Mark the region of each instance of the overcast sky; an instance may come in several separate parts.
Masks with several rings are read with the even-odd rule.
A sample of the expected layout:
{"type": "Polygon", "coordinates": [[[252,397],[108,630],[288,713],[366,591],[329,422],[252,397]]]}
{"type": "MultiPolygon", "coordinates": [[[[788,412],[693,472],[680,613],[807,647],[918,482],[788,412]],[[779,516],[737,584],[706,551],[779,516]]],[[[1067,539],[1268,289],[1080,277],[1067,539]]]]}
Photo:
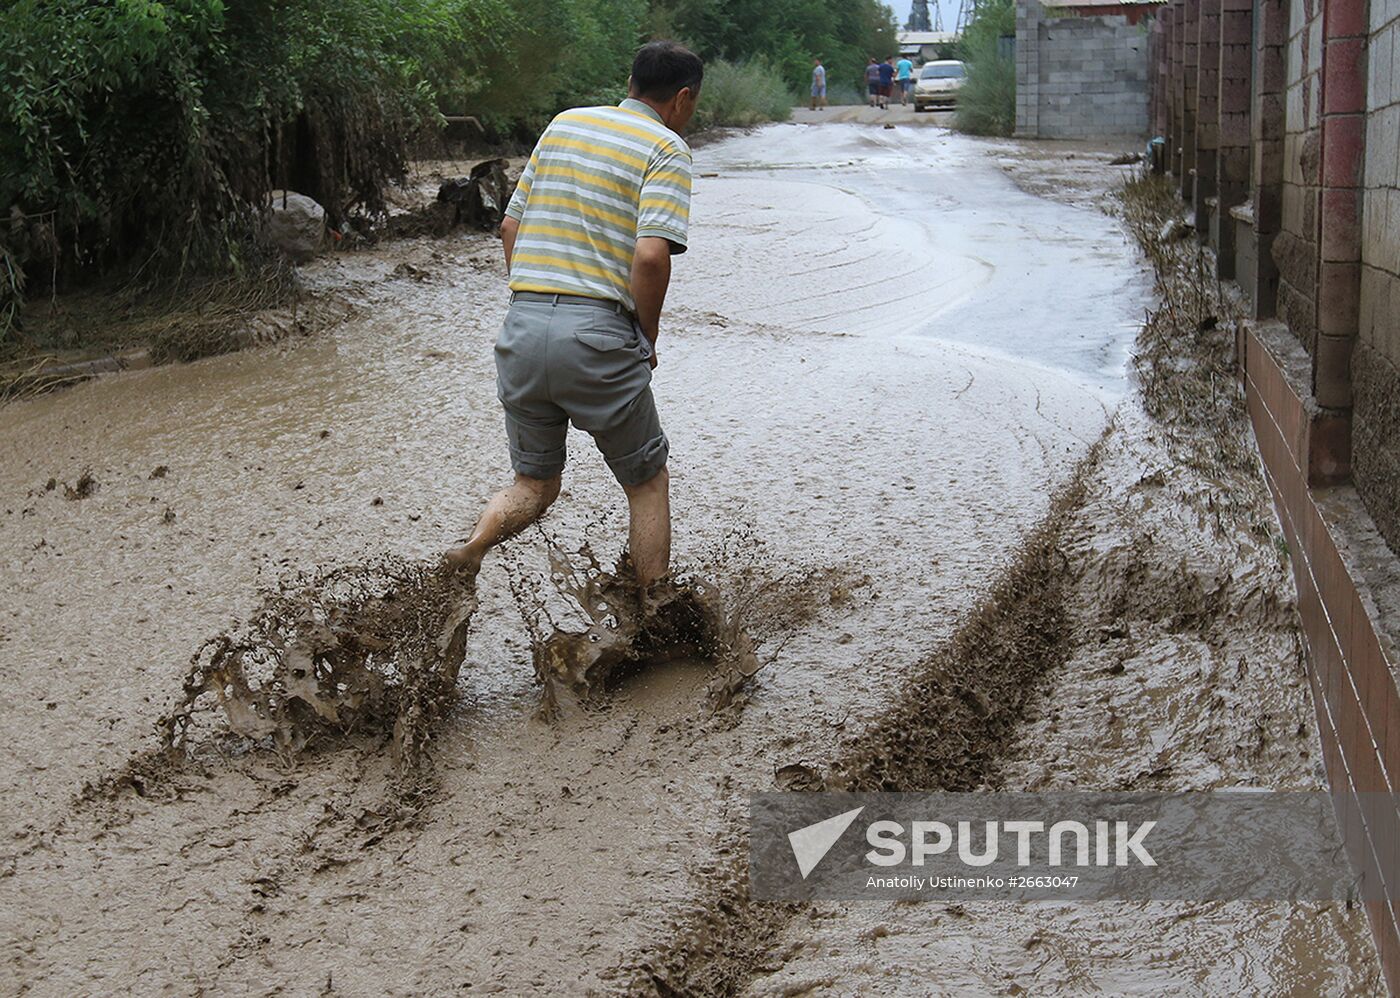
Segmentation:
{"type": "MultiPolygon", "coordinates": [[[[944,30],[950,31],[954,30],[960,4],[958,0],[937,0],[941,5],[944,30]]],[[[897,25],[902,29],[909,16],[912,5],[912,0],[884,0],[893,9],[897,25]]],[[[935,0],[929,0],[930,14],[931,20],[935,19],[935,0]]]]}

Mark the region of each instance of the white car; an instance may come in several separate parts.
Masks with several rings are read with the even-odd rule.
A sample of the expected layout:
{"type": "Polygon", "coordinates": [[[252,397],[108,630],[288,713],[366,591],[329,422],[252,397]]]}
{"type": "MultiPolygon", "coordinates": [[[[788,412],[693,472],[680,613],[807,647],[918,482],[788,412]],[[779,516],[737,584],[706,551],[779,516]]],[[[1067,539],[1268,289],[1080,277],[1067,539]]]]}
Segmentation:
{"type": "Polygon", "coordinates": [[[950,107],[956,105],[958,92],[966,78],[965,65],[959,60],[940,60],[927,63],[920,68],[913,95],[914,110],[918,112],[933,107],[950,107]]]}

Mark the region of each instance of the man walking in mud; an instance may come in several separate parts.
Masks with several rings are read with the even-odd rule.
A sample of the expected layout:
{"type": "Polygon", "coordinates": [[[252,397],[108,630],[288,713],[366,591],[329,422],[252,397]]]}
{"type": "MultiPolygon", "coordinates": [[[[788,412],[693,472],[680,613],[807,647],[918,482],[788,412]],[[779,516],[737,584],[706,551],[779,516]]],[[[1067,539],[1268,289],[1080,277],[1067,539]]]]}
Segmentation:
{"type": "Polygon", "coordinates": [[[702,60],[678,44],[659,40],[641,47],[633,61],[628,97],[617,107],[576,108],[559,113],[543,133],[520,178],[500,228],[512,299],[495,348],[498,394],[503,406],[515,482],[491,499],[470,536],[447,553],[448,565],[475,576],[488,549],[537,520],[559,494],[569,422],[590,433],[625,494],[630,508],[629,550],[642,590],[668,573],[671,542],[667,439],[662,430],[650,387],[661,313],[670,278],[671,256],[686,251],[691,183],[691,151],[679,134],[693,116],[703,76],[702,60]]]}

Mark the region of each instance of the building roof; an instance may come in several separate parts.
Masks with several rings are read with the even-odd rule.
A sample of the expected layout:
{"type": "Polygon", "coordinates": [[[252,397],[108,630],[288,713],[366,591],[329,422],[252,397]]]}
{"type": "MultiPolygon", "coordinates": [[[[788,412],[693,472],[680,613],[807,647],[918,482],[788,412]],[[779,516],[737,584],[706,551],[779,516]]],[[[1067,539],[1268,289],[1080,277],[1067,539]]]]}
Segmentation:
{"type": "Polygon", "coordinates": [[[910,31],[897,31],[897,41],[901,46],[906,45],[915,46],[939,44],[945,44],[957,41],[960,36],[956,32],[910,31]]]}
{"type": "Polygon", "coordinates": [[[1046,8],[1057,9],[1112,8],[1132,8],[1165,5],[1169,0],[1043,0],[1043,4],[1046,8]]]}

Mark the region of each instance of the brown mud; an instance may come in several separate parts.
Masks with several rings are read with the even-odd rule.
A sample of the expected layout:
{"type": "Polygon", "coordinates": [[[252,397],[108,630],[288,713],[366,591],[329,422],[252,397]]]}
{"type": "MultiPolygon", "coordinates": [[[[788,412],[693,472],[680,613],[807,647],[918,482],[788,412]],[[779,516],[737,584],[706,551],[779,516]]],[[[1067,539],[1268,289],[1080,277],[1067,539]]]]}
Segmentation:
{"type": "MultiPolygon", "coordinates": [[[[1143,246],[1157,273],[1158,307],[1148,311],[1133,357],[1139,386],[989,594],[952,637],[915,672],[896,706],[838,746],[824,764],[779,776],[778,786],[792,790],[1204,790],[1245,785],[1284,790],[1324,788],[1290,577],[1233,372],[1234,300],[1206,276],[1210,262],[1198,248],[1155,238],[1178,207],[1162,184],[1138,179],[1119,190],[1115,206],[1143,246]]],[[[736,820],[719,862],[703,870],[694,907],[622,968],[623,992],[668,995],[905,993],[916,979],[938,994],[1047,992],[1370,993],[1382,988],[1377,959],[1361,906],[1318,903],[927,905],[928,917],[902,904],[756,904],[747,895],[747,850],[742,822],[736,820]]]]}
{"type": "MultiPolygon", "coordinates": [[[[815,766],[802,766],[802,782],[778,780],[783,789],[888,792],[923,790],[972,791],[989,782],[1026,705],[1048,673],[1062,663],[1069,650],[1065,607],[1066,566],[1060,548],[1066,522],[1085,500],[1085,478],[1098,462],[1097,445],[1052,503],[1050,514],[1026,539],[1013,561],[950,639],[911,671],[893,706],[872,718],[866,728],[840,741],[832,755],[815,766]]],[[[748,855],[744,827],[737,820],[717,858],[704,867],[693,908],[663,928],[651,945],[618,970],[618,990],[627,994],[732,995],[783,963],[777,947],[783,929],[805,906],[753,901],[748,894],[748,855]]]]}
{"type": "Polygon", "coordinates": [[[1120,405],[1115,430],[1094,447],[1117,404],[1123,356],[1147,289],[1113,219],[1018,192],[983,146],[940,130],[780,126],[699,151],[693,246],[679,272],[655,384],[673,444],[676,544],[705,593],[655,647],[664,663],[594,655],[580,641],[618,592],[601,567],[626,532],[626,507],[587,439],[572,435],[566,489],[543,526],[486,561],[455,689],[423,725],[418,769],[407,780],[391,749],[409,668],[379,645],[387,633],[438,658],[439,620],[391,611],[387,593],[431,593],[433,560],[508,475],[489,351],[504,308],[498,245],[475,235],[405,241],[316,262],[307,281],[352,289],[357,312],[330,334],[185,365],[130,372],[4,408],[0,436],[7,615],[0,617],[1,781],[8,807],[0,868],[0,989],[39,996],[148,990],[176,993],[604,993],[685,988],[776,993],[1362,990],[1376,980],[1359,912],[1061,906],[818,906],[766,911],[740,897],[744,803],[752,789],[837,785],[1154,786],[1316,782],[1315,751],[1288,629],[1291,601],[1269,533],[1239,535],[1232,481],[1176,462],[1163,426],[1120,405]],[[191,652],[237,617],[251,642],[295,638],[295,612],[258,623],[283,592],[332,633],[316,647],[333,668],[288,697],[273,657],[226,651],[248,682],[247,723],[292,717],[286,737],[237,735],[204,672],[174,758],[152,726],[181,705],[191,652]],[[712,586],[721,619],[742,629],[758,673],[688,656],[712,586]],[[558,629],[571,645],[548,721],[536,654],[558,629]],[[321,586],[328,565],[363,566],[367,550],[389,559],[350,589],[321,586]],[[80,503],[41,488],[90,468],[101,487],[80,503]],[[338,661],[379,677],[324,688],[338,661]],[[371,621],[364,631],[329,624],[336,606],[371,621]],[[556,585],[552,549],[586,605],[556,585]],[[742,681],[726,708],[712,689],[724,677],[742,681]],[[788,260],[779,275],[748,262],[788,260]]]}

